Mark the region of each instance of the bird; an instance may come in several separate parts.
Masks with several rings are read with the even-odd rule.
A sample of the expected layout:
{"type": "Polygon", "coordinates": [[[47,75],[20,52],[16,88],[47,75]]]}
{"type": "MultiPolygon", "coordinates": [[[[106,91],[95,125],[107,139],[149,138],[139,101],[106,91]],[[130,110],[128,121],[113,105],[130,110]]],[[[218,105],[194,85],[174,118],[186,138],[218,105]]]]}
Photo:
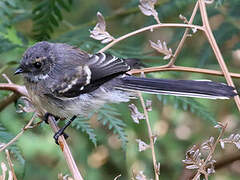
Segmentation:
{"type": "Polygon", "coordinates": [[[129,73],[131,69],[135,68],[137,63],[136,59],[126,58],[128,59],[119,58],[107,53],[100,53],[90,54],[74,46],[63,43],[55,43],[43,41],[35,44],[26,50],[22,57],[19,67],[16,69],[15,74],[22,74],[26,88],[33,104],[39,113],[46,119],[50,115],[62,119],[70,119],[54,136],[56,143],[60,135],[67,135],[63,132],[77,116],[87,116],[90,112],[95,111],[107,103],[116,103],[127,102],[137,97],[137,92],[168,95],[215,99],[227,99],[233,97],[237,94],[234,88],[223,83],[215,82],[207,80],[185,80],[163,79],[140,77],[134,76],[129,73]]]}

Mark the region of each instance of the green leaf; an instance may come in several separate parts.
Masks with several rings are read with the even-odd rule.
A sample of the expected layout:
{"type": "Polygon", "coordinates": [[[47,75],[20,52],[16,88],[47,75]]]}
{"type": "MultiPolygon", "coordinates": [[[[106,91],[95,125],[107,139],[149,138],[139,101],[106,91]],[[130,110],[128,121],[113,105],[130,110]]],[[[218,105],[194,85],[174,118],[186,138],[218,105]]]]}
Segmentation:
{"type": "Polygon", "coordinates": [[[94,129],[92,128],[91,127],[88,121],[87,123],[87,120],[89,119],[81,117],[78,117],[73,121],[72,126],[79,130],[80,129],[81,131],[86,133],[87,135],[88,133],[89,138],[94,145],[96,146],[97,144],[96,134],[94,133],[94,129]]]}
{"type": "Polygon", "coordinates": [[[50,36],[54,31],[54,27],[58,27],[59,26],[59,22],[63,19],[62,16],[62,12],[60,11],[65,10],[70,11],[71,4],[69,1],[57,0],[50,0],[52,1],[46,0],[41,0],[43,1],[39,1],[39,5],[38,3],[34,9],[33,8],[32,15],[33,15],[32,19],[34,22],[34,24],[33,31],[37,40],[46,40],[50,38],[50,36]]]}
{"type": "Polygon", "coordinates": [[[70,8],[67,3],[64,2],[64,0],[57,0],[57,1],[61,7],[65,9],[66,11],[70,11],[70,8]]]}
{"type": "Polygon", "coordinates": [[[62,18],[63,19],[61,12],[59,9],[60,8],[54,7],[53,10],[55,14],[61,22],[62,18]]]}
{"type": "Polygon", "coordinates": [[[118,136],[122,143],[122,148],[125,149],[126,149],[126,145],[128,140],[127,141],[127,136],[125,133],[124,128],[126,125],[122,120],[116,117],[116,116],[120,115],[117,111],[117,109],[108,105],[106,105],[98,111],[98,119],[104,126],[108,125],[109,130],[113,130],[113,133],[118,135],[118,136]]]}
{"type": "Polygon", "coordinates": [[[55,17],[52,15],[50,15],[49,18],[52,24],[56,26],[59,26],[59,24],[55,17]]]}

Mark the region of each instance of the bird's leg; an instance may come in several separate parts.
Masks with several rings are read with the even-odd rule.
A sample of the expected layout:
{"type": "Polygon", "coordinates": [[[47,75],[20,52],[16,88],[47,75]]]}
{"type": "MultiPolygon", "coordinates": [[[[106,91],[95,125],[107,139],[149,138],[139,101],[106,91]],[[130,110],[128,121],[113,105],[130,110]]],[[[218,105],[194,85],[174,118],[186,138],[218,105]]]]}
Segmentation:
{"type": "Polygon", "coordinates": [[[73,116],[62,128],[58,130],[58,133],[57,131],[53,137],[55,140],[56,144],[58,144],[58,140],[59,136],[64,135],[64,136],[66,140],[66,138],[69,136],[66,134],[64,132],[65,129],[75,120],[77,116],[73,116]],[[66,135],[67,135],[67,137],[65,137],[66,135]]]}
{"type": "MultiPolygon", "coordinates": [[[[52,116],[56,122],[57,121],[60,119],[60,118],[56,116],[53,115],[53,114],[46,112],[48,113],[45,113],[43,117],[43,121],[48,124],[49,124],[48,120],[49,116],[52,116]]],[[[65,139],[69,138],[68,137],[68,135],[62,131],[62,132],[61,136],[63,134],[65,139]]],[[[55,133],[54,138],[55,140],[57,144],[58,144],[55,138],[55,134],[56,135],[55,133]]],[[[61,129],[57,132],[58,133],[61,129]]]]}
{"type": "Polygon", "coordinates": [[[43,121],[48,124],[49,124],[48,121],[48,117],[50,116],[54,117],[55,121],[58,121],[60,118],[56,116],[53,115],[53,114],[46,112],[48,113],[45,113],[43,117],[43,121]]]}

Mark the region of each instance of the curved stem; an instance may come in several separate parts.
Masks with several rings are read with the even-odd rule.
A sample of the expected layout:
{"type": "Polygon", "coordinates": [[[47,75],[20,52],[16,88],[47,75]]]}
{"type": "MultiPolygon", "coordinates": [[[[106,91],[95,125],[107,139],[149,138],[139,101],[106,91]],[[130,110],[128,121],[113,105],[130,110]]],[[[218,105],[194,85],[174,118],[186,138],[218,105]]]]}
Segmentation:
{"type": "Polygon", "coordinates": [[[13,84],[7,83],[0,83],[0,90],[6,90],[14,92],[20,94],[24,96],[27,96],[28,98],[28,93],[25,87],[26,86],[23,86],[15,84],[11,83],[13,84]]]}
{"type": "MultiPolygon", "coordinates": [[[[229,85],[235,87],[235,86],[233,82],[229,72],[222,55],[218,46],[215,39],[210,26],[208,19],[208,17],[204,0],[198,0],[200,9],[201,16],[203,24],[204,31],[211,46],[217,59],[220,66],[223,72],[224,76],[225,77],[228,84],[229,85]]],[[[234,99],[239,111],[240,111],[240,99],[238,95],[233,97],[235,98],[234,99]]]]}
{"type": "MultiPolygon", "coordinates": [[[[79,171],[77,166],[72,155],[69,147],[63,135],[60,135],[58,139],[59,146],[61,149],[64,155],[64,157],[68,165],[70,171],[74,179],[75,180],[83,180],[83,178],[79,171]]],[[[59,129],[54,118],[55,117],[49,116],[48,119],[49,124],[54,132],[54,133],[58,132],[59,129]]]]}
{"type": "MultiPolygon", "coordinates": [[[[163,71],[179,71],[188,72],[199,73],[213,75],[222,76],[224,75],[223,72],[215,70],[204,69],[198,68],[189,67],[179,66],[174,66],[168,67],[168,65],[162,65],[164,66],[154,67],[139,69],[134,69],[127,73],[132,74],[139,74],[143,72],[146,73],[158,72],[163,71]]],[[[228,73],[234,78],[240,78],[240,74],[236,73],[228,73]]]]}
{"type": "Polygon", "coordinates": [[[153,31],[154,29],[163,28],[163,27],[167,28],[171,27],[186,28],[196,28],[198,30],[204,31],[203,27],[202,26],[194,25],[185,24],[171,23],[165,23],[163,24],[157,24],[148,26],[137,30],[129,33],[118,38],[117,38],[100,50],[99,51],[99,52],[103,52],[115,45],[117,43],[127,38],[143,32],[148,30],[153,31]]]}
{"type": "MultiPolygon", "coordinates": [[[[190,28],[186,28],[183,36],[176,50],[169,63],[168,64],[169,67],[173,66],[176,60],[176,59],[180,52],[183,46],[188,34],[190,30],[190,28]]],[[[195,6],[189,21],[188,24],[191,25],[193,21],[199,7],[198,1],[195,5],[195,6]]]]}
{"type": "Polygon", "coordinates": [[[142,107],[143,107],[145,119],[147,124],[148,130],[148,134],[150,142],[150,146],[152,154],[153,163],[155,176],[155,180],[159,180],[159,173],[160,175],[159,169],[157,165],[156,156],[154,146],[154,139],[150,124],[149,118],[145,103],[144,104],[144,100],[141,93],[139,92],[138,91],[138,95],[140,99],[142,107]]]}

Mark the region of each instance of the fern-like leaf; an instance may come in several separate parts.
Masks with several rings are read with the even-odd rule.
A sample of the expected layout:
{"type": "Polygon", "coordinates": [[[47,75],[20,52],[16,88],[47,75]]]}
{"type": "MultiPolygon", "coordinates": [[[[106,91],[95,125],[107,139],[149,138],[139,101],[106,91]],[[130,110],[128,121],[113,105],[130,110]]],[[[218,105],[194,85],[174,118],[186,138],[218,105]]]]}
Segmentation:
{"type": "Polygon", "coordinates": [[[116,116],[120,116],[120,113],[118,113],[116,108],[110,106],[110,105],[106,105],[101,109],[99,110],[98,115],[98,119],[104,126],[108,125],[109,130],[113,130],[113,133],[118,134],[120,141],[121,139],[122,144],[122,148],[125,149],[126,147],[127,140],[127,136],[125,133],[124,128],[126,125],[122,120],[116,117],[116,116]]]}
{"type": "Polygon", "coordinates": [[[32,12],[33,16],[34,26],[33,31],[37,40],[46,40],[50,38],[50,34],[54,32],[54,27],[55,27],[59,26],[59,22],[62,21],[62,10],[65,10],[69,12],[71,9],[72,1],[70,0],[42,0],[44,1],[39,1],[39,5],[38,3],[32,12]]]}
{"type": "Polygon", "coordinates": [[[89,137],[89,138],[91,141],[96,147],[97,144],[97,140],[95,132],[94,134],[94,129],[92,128],[91,127],[88,121],[87,122],[88,118],[82,117],[78,117],[73,121],[72,126],[79,130],[80,129],[81,131],[86,133],[89,137]]]}

